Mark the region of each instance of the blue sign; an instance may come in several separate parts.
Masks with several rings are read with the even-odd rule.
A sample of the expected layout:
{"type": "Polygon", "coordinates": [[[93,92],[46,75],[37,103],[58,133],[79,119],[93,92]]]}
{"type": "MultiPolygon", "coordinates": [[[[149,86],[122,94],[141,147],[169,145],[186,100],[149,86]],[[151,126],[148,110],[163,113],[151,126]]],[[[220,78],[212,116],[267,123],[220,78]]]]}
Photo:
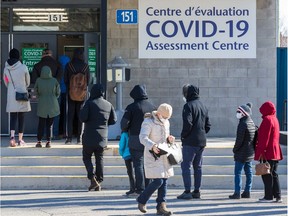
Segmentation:
{"type": "Polygon", "coordinates": [[[137,24],[138,22],[138,14],[137,10],[116,10],[116,23],[119,24],[137,24]]]}

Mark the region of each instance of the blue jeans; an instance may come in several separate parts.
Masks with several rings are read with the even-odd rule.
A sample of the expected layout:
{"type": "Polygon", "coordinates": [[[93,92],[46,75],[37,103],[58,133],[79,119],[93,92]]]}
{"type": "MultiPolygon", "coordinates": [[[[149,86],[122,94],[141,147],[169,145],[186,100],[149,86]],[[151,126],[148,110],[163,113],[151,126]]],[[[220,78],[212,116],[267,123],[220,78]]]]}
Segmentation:
{"type": "Polygon", "coordinates": [[[157,202],[157,208],[162,202],[166,202],[167,184],[167,179],[165,178],[161,178],[157,179],[153,179],[152,181],[145,189],[140,195],[137,199],[138,202],[142,204],[146,204],[152,195],[156,190],[158,190],[156,202],[157,202]]]}
{"type": "Polygon", "coordinates": [[[199,190],[201,186],[202,172],[202,164],[204,147],[197,147],[184,145],[182,149],[183,158],[183,162],[181,163],[182,175],[185,191],[190,191],[191,189],[191,165],[193,165],[194,175],[194,188],[195,190],[199,190]]]}
{"type": "Polygon", "coordinates": [[[143,151],[130,149],[131,159],[132,159],[135,175],[135,187],[137,192],[142,192],[145,188],[145,182],[144,165],[144,153],[143,151]]]}
{"type": "Polygon", "coordinates": [[[238,194],[240,194],[242,185],[242,180],[241,173],[244,167],[244,171],[246,176],[246,182],[244,191],[246,192],[250,192],[252,187],[252,175],[253,177],[252,170],[252,162],[247,162],[243,163],[238,161],[235,161],[234,174],[235,175],[234,180],[235,188],[234,192],[238,194]]]}

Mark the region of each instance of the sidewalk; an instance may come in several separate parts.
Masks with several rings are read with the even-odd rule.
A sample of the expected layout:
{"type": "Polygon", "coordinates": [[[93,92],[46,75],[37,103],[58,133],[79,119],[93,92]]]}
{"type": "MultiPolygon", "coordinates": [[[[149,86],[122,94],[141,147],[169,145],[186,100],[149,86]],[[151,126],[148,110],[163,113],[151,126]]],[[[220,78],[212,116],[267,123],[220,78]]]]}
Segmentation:
{"type": "MultiPolygon", "coordinates": [[[[147,216],[156,215],[155,193],[147,204],[148,209],[148,213],[142,214],[137,208],[137,203],[134,197],[129,198],[122,195],[126,192],[121,190],[106,190],[98,192],[89,192],[81,190],[67,191],[60,190],[46,191],[1,191],[1,204],[0,215],[3,216],[68,216],[109,216],[124,215],[128,216],[137,215],[145,215],[147,216]]],[[[250,199],[231,200],[227,197],[232,194],[232,190],[203,190],[201,193],[202,199],[184,200],[179,200],[175,197],[184,191],[168,189],[167,200],[167,205],[174,215],[195,215],[199,216],[218,215],[224,216],[228,215],[257,216],[269,215],[278,216],[287,216],[287,191],[282,191],[283,195],[283,203],[259,203],[258,198],[263,198],[263,191],[253,191],[250,199]]]]}

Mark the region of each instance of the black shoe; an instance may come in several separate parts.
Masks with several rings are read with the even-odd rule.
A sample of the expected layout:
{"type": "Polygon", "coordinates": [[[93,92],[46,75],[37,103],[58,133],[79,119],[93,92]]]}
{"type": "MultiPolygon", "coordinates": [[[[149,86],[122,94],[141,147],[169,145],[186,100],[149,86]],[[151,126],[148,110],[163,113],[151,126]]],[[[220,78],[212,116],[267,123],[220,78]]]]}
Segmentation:
{"type": "Polygon", "coordinates": [[[100,187],[100,185],[96,180],[94,176],[91,180],[91,183],[88,189],[88,191],[93,190],[97,191],[95,190],[100,187]]]}
{"type": "Polygon", "coordinates": [[[46,148],[51,148],[51,143],[52,142],[48,141],[46,143],[46,148]]]}
{"type": "Polygon", "coordinates": [[[192,195],[192,193],[185,193],[185,190],[181,195],[177,196],[177,199],[182,199],[189,200],[193,198],[192,195]]]}
{"type": "Polygon", "coordinates": [[[229,199],[240,199],[240,194],[234,193],[234,194],[229,196],[229,199]]]}
{"type": "Polygon", "coordinates": [[[72,139],[67,138],[65,142],[65,144],[69,145],[72,144],[72,139]]]}
{"type": "Polygon", "coordinates": [[[194,191],[191,193],[193,198],[196,199],[200,199],[200,192],[196,192],[194,191]]]}
{"type": "Polygon", "coordinates": [[[42,147],[41,141],[38,141],[35,147],[40,148],[42,147]]]}
{"type": "Polygon", "coordinates": [[[128,196],[132,194],[135,194],[135,191],[134,190],[130,190],[125,193],[127,196],[128,196]]]}
{"type": "Polygon", "coordinates": [[[248,192],[244,191],[241,195],[241,198],[250,198],[250,192],[248,192]]]}

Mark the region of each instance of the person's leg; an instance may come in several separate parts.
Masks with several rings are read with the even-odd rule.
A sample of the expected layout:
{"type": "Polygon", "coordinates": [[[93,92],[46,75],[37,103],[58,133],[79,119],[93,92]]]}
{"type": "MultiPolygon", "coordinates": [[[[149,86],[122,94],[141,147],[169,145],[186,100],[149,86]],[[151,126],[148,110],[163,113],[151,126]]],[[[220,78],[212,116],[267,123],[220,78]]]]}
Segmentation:
{"type": "Polygon", "coordinates": [[[133,166],[132,159],[127,159],[129,160],[125,160],[126,170],[127,168],[127,173],[129,178],[130,190],[129,192],[133,193],[135,190],[135,179],[133,170],[133,166]]]}
{"type": "Polygon", "coordinates": [[[195,154],[192,150],[192,148],[193,147],[184,145],[182,151],[183,157],[183,161],[181,164],[182,176],[184,184],[184,187],[186,192],[190,192],[191,188],[191,168],[192,160],[194,159],[195,155],[195,154]]]}
{"type": "Polygon", "coordinates": [[[73,101],[68,97],[68,116],[67,125],[68,123],[67,127],[68,131],[67,132],[67,138],[66,143],[70,143],[72,142],[73,128],[73,123],[75,112],[75,102],[73,101]]]}
{"type": "Polygon", "coordinates": [[[277,199],[281,199],[281,192],[279,180],[277,171],[278,169],[278,161],[271,161],[271,172],[273,179],[273,196],[277,199]]]}
{"type": "Polygon", "coordinates": [[[52,131],[53,127],[54,118],[51,118],[47,117],[46,120],[46,130],[47,138],[47,142],[50,142],[51,140],[52,131]]]}
{"type": "Polygon", "coordinates": [[[83,133],[82,128],[83,128],[82,125],[83,125],[82,122],[81,122],[79,117],[80,115],[81,105],[82,107],[83,102],[78,102],[76,103],[76,107],[77,123],[77,142],[79,145],[82,141],[82,131],[83,133]]]}
{"type": "Polygon", "coordinates": [[[166,202],[167,186],[167,180],[168,179],[164,178],[160,180],[162,180],[162,183],[160,187],[158,189],[157,198],[156,200],[158,208],[159,206],[162,202],[166,202]]]}
{"type": "Polygon", "coordinates": [[[46,119],[44,118],[39,117],[38,127],[37,132],[37,138],[38,142],[41,142],[43,137],[43,132],[45,127],[46,119]]]}
{"type": "Polygon", "coordinates": [[[244,169],[246,177],[246,182],[244,191],[248,193],[250,193],[252,188],[253,175],[252,166],[252,162],[246,162],[244,166],[244,169]]]}
{"type": "Polygon", "coordinates": [[[18,141],[18,145],[21,146],[25,145],[25,143],[23,139],[24,129],[24,114],[26,113],[22,112],[18,112],[18,136],[19,134],[18,141]]]}
{"type": "Polygon", "coordinates": [[[194,191],[199,192],[201,186],[202,178],[202,167],[203,155],[204,147],[192,147],[192,154],[195,155],[194,159],[192,159],[194,174],[194,191]]]}
{"type": "Polygon", "coordinates": [[[235,161],[234,174],[234,193],[236,194],[240,194],[242,185],[242,178],[241,173],[244,166],[244,163],[238,162],[240,161],[235,161]]]}
{"type": "MultiPolygon", "coordinates": [[[[139,196],[137,199],[138,202],[142,204],[146,204],[147,202],[155,191],[160,188],[163,183],[163,179],[153,179],[152,181],[139,196]]],[[[162,192],[162,196],[165,196],[166,194],[166,190],[164,195],[164,191],[163,190],[162,192]]],[[[164,188],[162,189],[164,190],[164,188]]]]}
{"type": "MultiPolygon", "coordinates": [[[[264,185],[264,199],[267,200],[273,200],[273,179],[272,174],[261,175],[264,185]]],[[[271,167],[272,164],[271,161],[268,161],[271,167]]]]}
{"type": "Polygon", "coordinates": [[[16,125],[17,117],[17,113],[15,112],[11,112],[10,115],[10,145],[11,147],[15,147],[16,146],[15,139],[15,133],[16,125]]]}
{"type": "Polygon", "coordinates": [[[92,163],[92,159],[91,159],[93,151],[92,152],[89,148],[85,148],[83,145],[82,155],[82,159],[86,169],[87,173],[87,178],[91,180],[94,176],[93,170],[94,170],[93,164],[92,163]]]}
{"type": "Polygon", "coordinates": [[[135,173],[136,187],[136,191],[137,193],[141,193],[144,190],[145,186],[144,166],[144,155],[142,151],[139,151],[130,149],[131,158],[133,162],[134,171],[135,173]]]}
{"type": "Polygon", "coordinates": [[[103,158],[104,148],[100,146],[97,146],[97,147],[94,151],[96,165],[95,174],[97,182],[101,183],[102,182],[104,178],[103,171],[104,167],[103,162],[103,158]]]}

